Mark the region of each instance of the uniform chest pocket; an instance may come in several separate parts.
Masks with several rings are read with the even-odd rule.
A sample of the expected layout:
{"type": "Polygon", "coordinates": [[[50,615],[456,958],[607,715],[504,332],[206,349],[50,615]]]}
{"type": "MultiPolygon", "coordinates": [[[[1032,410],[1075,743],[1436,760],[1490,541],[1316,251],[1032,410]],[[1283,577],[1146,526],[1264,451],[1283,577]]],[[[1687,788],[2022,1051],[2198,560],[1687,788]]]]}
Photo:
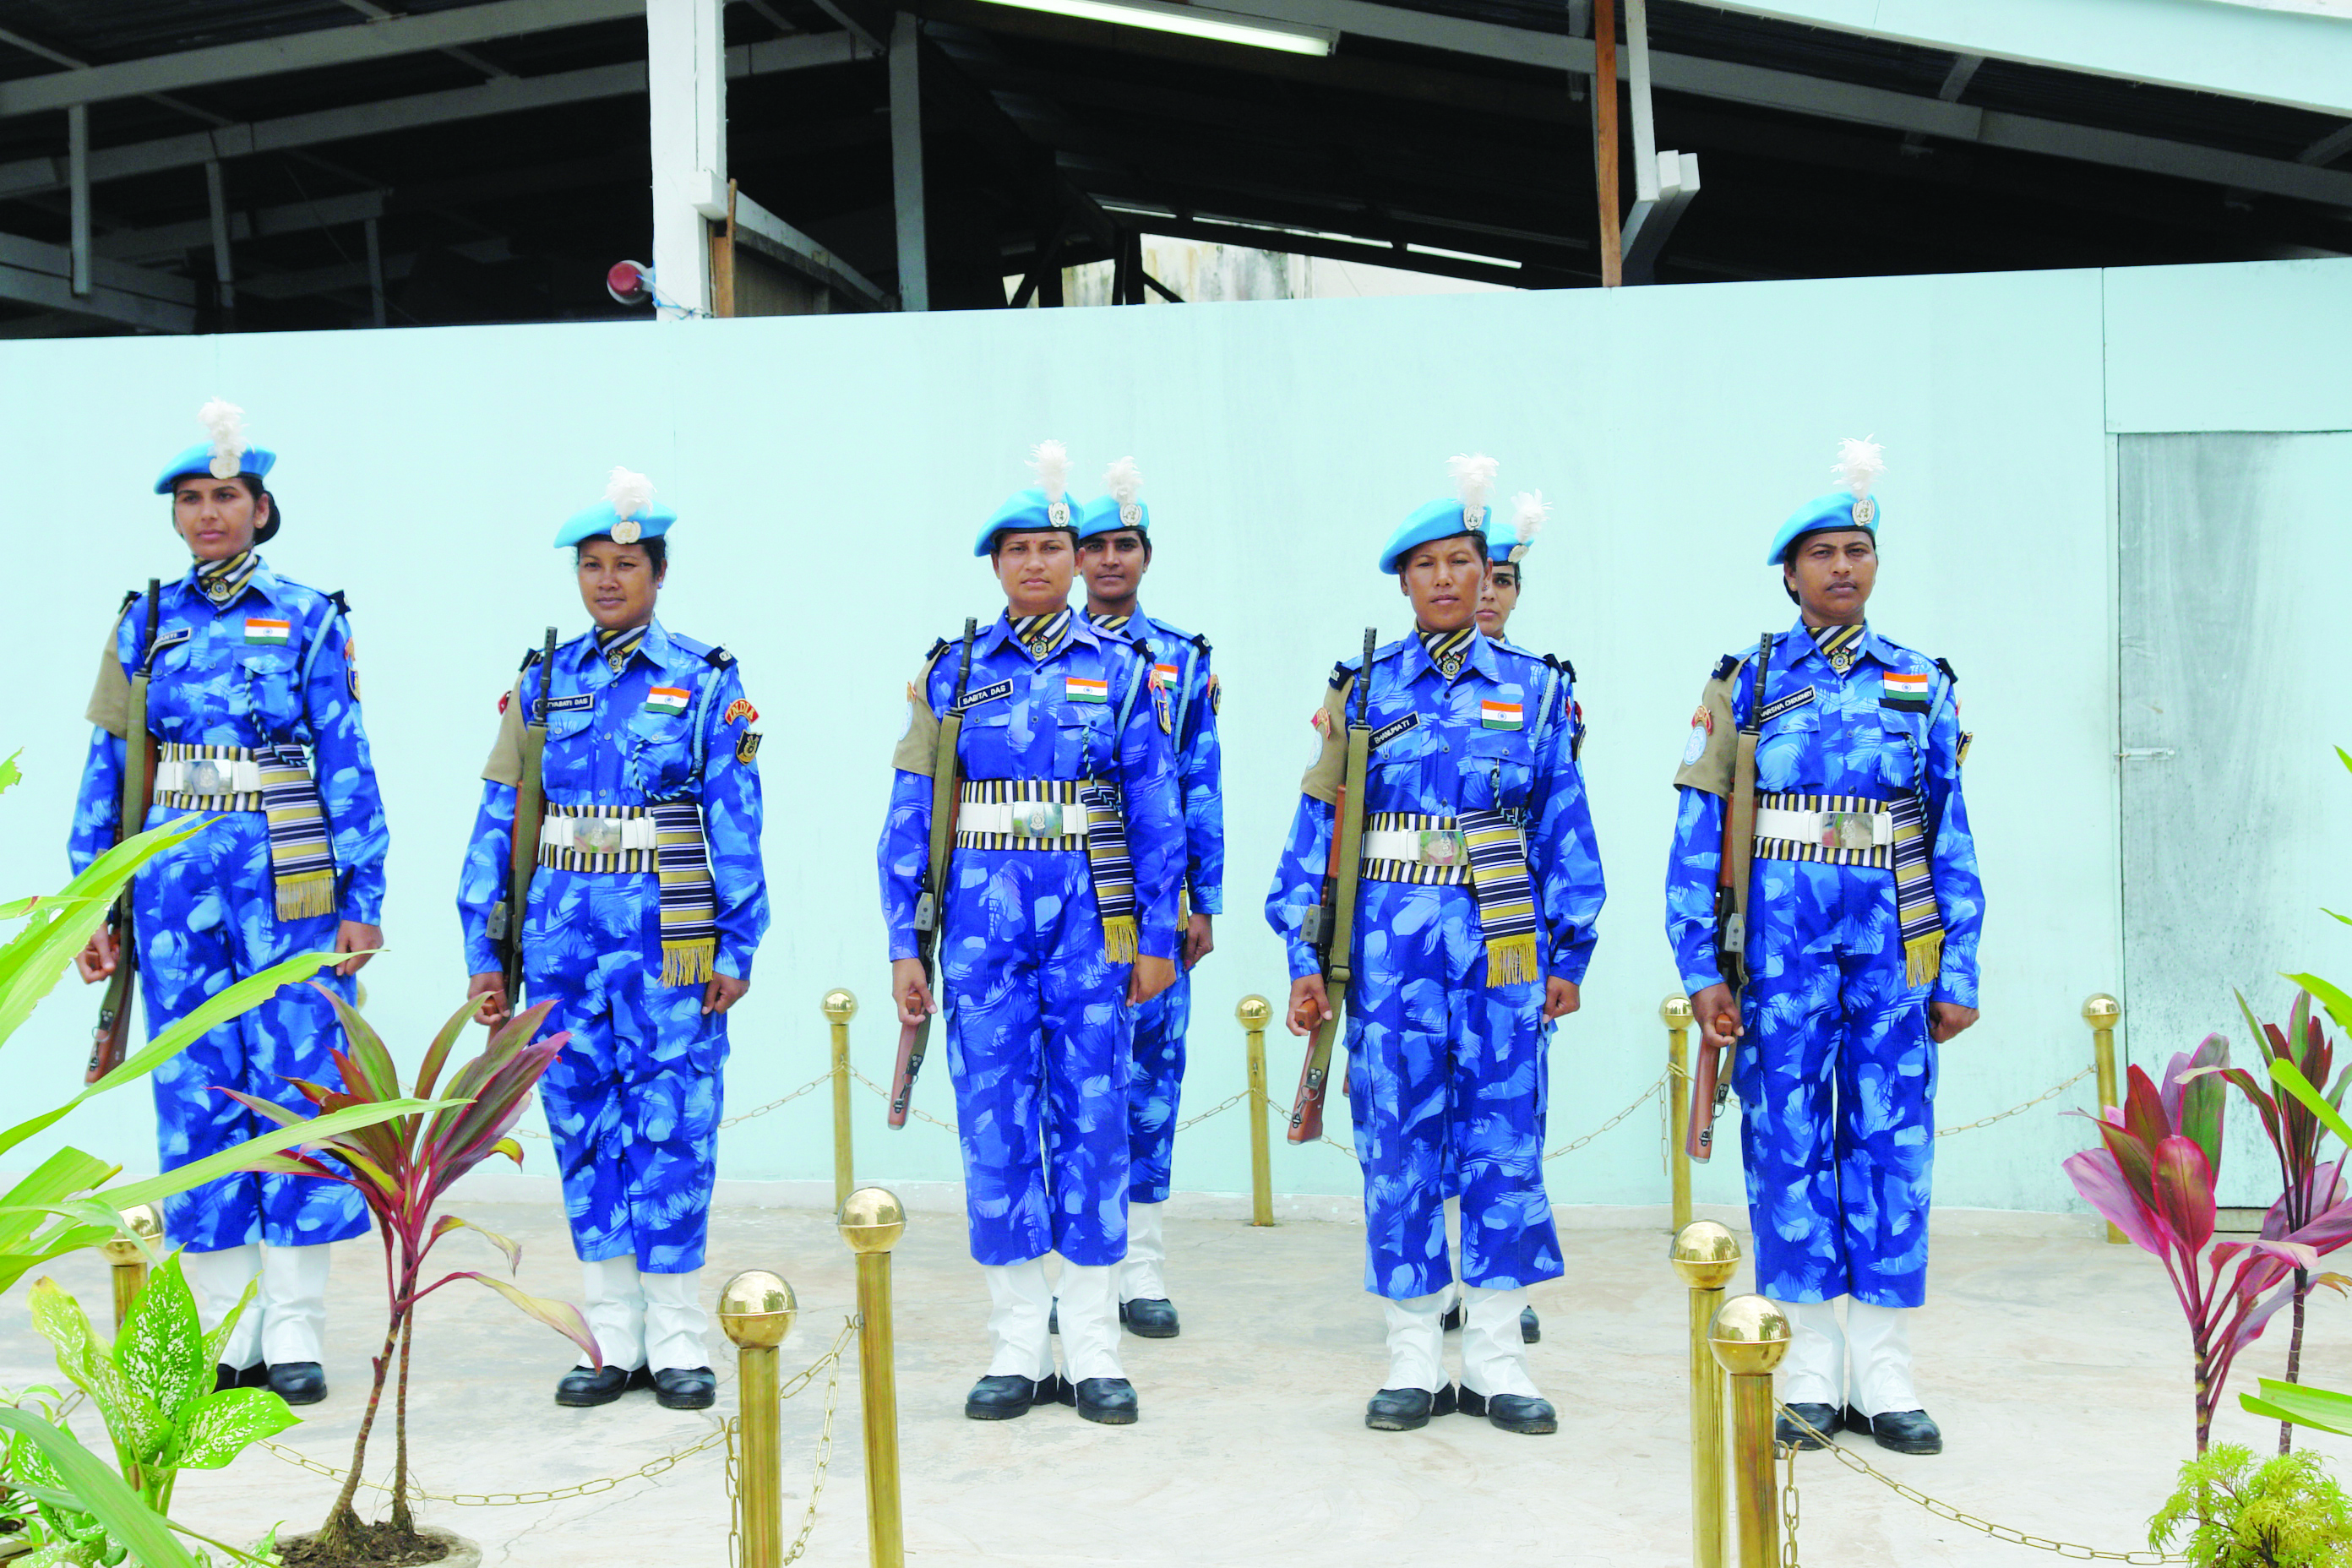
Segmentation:
{"type": "Polygon", "coordinates": [[[1891,791],[1910,791],[1918,787],[1921,772],[1922,735],[1926,717],[1884,707],[1879,711],[1879,730],[1876,761],[1877,778],[1891,791]]]}
{"type": "Polygon", "coordinates": [[[1521,808],[1528,804],[1533,778],[1533,749],[1524,730],[1480,729],[1466,731],[1459,741],[1460,791],[1457,804],[1470,809],[1521,808]]]}
{"type": "Polygon", "coordinates": [[[676,793],[691,781],[693,710],[690,704],[684,710],[655,712],[641,709],[627,721],[635,784],[648,796],[658,799],[676,793]]]}
{"type": "Polygon", "coordinates": [[[1758,749],[1757,774],[1759,788],[1776,792],[1797,791],[1818,787],[1821,770],[1817,758],[1822,711],[1817,698],[1773,710],[1789,699],[1774,698],[1768,700],[1758,749]]]}
{"type": "Polygon", "coordinates": [[[1017,774],[1011,739],[1012,711],[1008,701],[1000,700],[968,711],[964,716],[958,749],[960,762],[966,775],[980,778],[1004,778],[1017,774]]]}
{"type": "Polygon", "coordinates": [[[281,731],[299,718],[302,710],[297,664],[291,650],[282,647],[246,647],[237,651],[234,661],[253,711],[262,717],[272,730],[281,731]]]}
{"type": "Polygon", "coordinates": [[[1067,778],[1108,776],[1113,761],[1112,728],[1114,718],[1107,703],[1073,703],[1061,708],[1055,715],[1055,763],[1056,777],[1067,778]]]}
{"type": "Polygon", "coordinates": [[[1433,721],[1410,709],[1383,719],[1376,707],[1371,716],[1372,743],[1369,753],[1366,808],[1378,811],[1423,811],[1427,809],[1423,783],[1430,759],[1438,754],[1439,744],[1433,721]]]}

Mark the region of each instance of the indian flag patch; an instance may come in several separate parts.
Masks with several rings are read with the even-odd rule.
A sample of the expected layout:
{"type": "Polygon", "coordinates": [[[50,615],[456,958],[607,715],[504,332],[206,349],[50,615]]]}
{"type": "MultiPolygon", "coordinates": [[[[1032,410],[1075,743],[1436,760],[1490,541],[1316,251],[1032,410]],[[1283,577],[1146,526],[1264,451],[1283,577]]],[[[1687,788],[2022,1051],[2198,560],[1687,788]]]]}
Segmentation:
{"type": "Polygon", "coordinates": [[[1484,699],[1481,702],[1482,726],[1487,729],[1517,730],[1523,728],[1523,714],[1521,702],[1484,699]]]}
{"type": "Polygon", "coordinates": [[[1890,671],[1884,675],[1882,708],[1924,713],[1928,710],[1929,679],[1926,673],[1901,673],[1890,671]]]}
{"type": "Polygon", "coordinates": [[[1108,690],[1107,679],[1100,679],[1072,676],[1066,678],[1066,697],[1070,702],[1107,704],[1108,690]]]}
{"type": "Polygon", "coordinates": [[[1165,688],[1173,688],[1180,679],[1180,671],[1177,665],[1156,663],[1153,667],[1153,679],[1156,684],[1165,688]]]}
{"type": "Polygon", "coordinates": [[[245,620],[244,640],[247,645],[285,647],[290,645],[290,624],[288,620],[249,617],[245,620]]]}
{"type": "Polygon", "coordinates": [[[643,705],[643,711],[663,716],[674,716],[683,713],[688,704],[690,694],[687,689],[656,686],[650,689],[643,705]]]}

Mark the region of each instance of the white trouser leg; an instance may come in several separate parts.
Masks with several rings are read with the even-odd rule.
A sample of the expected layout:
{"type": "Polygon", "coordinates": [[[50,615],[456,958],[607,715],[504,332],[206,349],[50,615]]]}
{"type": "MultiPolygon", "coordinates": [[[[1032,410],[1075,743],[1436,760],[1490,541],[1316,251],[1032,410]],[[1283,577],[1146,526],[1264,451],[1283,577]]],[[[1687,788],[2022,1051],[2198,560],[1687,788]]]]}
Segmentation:
{"type": "Polygon", "coordinates": [[[701,1369],[710,1365],[707,1344],[709,1317],[700,1301],[698,1288],[700,1269],[677,1273],[640,1273],[639,1281],[645,1296],[645,1335],[646,1364],[653,1371],[701,1369]]]}
{"type": "Polygon", "coordinates": [[[1433,1394],[1450,1383],[1443,1361],[1444,1333],[1442,1324],[1450,1291],[1444,1290],[1403,1300],[1383,1300],[1389,1363],[1383,1389],[1421,1389],[1433,1394]]]}
{"type": "Polygon", "coordinates": [[[1526,1288],[1499,1289],[1466,1286],[1462,1349],[1464,1387],[1484,1395],[1508,1394],[1541,1397],[1527,1370],[1525,1347],[1518,1317],[1529,1300],[1526,1288]]]}
{"type": "Polygon", "coordinates": [[[284,1247],[266,1246],[261,1249],[259,1308],[262,1359],[272,1364],[322,1362],[326,1292],[331,1259],[330,1244],[284,1247]]]}
{"type": "Polygon", "coordinates": [[[1166,1258],[1164,1233],[1164,1204],[1129,1202],[1127,1259],[1118,1268],[1118,1300],[1122,1302],[1133,1300],[1160,1300],[1169,1299],[1161,1268],[1166,1258]]]}
{"type": "MultiPolygon", "coordinates": [[[[238,1304],[247,1287],[260,1277],[263,1249],[257,1243],[241,1247],[206,1252],[184,1251],[180,1254],[184,1274],[196,1300],[201,1324],[207,1332],[216,1327],[238,1304]]],[[[219,1353],[221,1363],[241,1371],[260,1362],[263,1310],[258,1300],[247,1306],[219,1353]]]]}
{"type": "Polygon", "coordinates": [[[1775,1302],[1790,1325],[1790,1344],[1776,1373],[1776,1394],[1781,1404],[1822,1404],[1841,1406],[1844,1386],[1845,1339],[1839,1323],[1835,1302],[1775,1302]]]}
{"type": "Polygon", "coordinates": [[[988,1375],[1015,1375],[1041,1381],[1054,1372],[1054,1359],[1048,1322],[1055,1300],[1042,1258],[1013,1265],[982,1266],[991,1299],[988,1324],[992,1348],[988,1375]]]}
{"type": "Polygon", "coordinates": [[[1119,1266],[1079,1266],[1065,1260],[1060,1275],[1058,1295],[1061,1333],[1068,1377],[1075,1383],[1092,1378],[1125,1378],[1118,1358],[1118,1279],[1119,1266]]]}
{"type": "Polygon", "coordinates": [[[631,1373],[646,1365],[646,1300],[634,1256],[583,1263],[583,1313],[604,1365],[631,1373]]]}
{"type": "Polygon", "coordinates": [[[1463,1299],[1463,1289],[1461,1284],[1462,1229],[1461,1199],[1457,1196],[1443,1199],[1444,1222],[1446,1235],[1447,1255],[1452,1266],[1452,1278],[1440,1293],[1444,1297],[1444,1308],[1449,1310],[1460,1304],[1463,1299]]]}
{"type": "Polygon", "coordinates": [[[1908,1328],[1911,1310],[1879,1307],[1854,1300],[1850,1303],[1847,1317],[1847,1337],[1852,1357],[1851,1402],[1867,1417],[1923,1407],[1913,1385],[1908,1328]]]}

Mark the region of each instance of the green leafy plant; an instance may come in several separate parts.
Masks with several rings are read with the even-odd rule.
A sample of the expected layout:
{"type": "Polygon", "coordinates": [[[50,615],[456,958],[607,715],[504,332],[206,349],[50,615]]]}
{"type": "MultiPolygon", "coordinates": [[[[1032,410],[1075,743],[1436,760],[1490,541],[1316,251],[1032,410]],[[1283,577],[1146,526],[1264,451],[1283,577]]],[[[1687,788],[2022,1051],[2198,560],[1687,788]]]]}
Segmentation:
{"type": "Polygon", "coordinates": [[[533,1297],[493,1275],[461,1269],[423,1284],[426,1256],[442,1237],[457,1229],[473,1229],[505,1254],[511,1273],[521,1260],[516,1243],[454,1215],[436,1215],[438,1200],[453,1183],[494,1153],[522,1163],[521,1144],[509,1135],[539,1080],[569,1037],[536,1037],[553,1003],[542,1001],[493,1031],[482,1053],[458,1068],[446,1086],[450,1108],[404,1112],[369,1126],[325,1133],[319,1130],[350,1110],[384,1105],[415,1105],[433,1095],[453,1048],[479,1008],[471,997],[451,1016],[423,1056],[411,1100],[402,1101],[397,1066],[373,1027],[331,992],[325,992],[338,1013],[350,1049],[333,1053],[342,1089],[293,1080],[320,1113],[308,1121],[257,1097],[236,1093],[238,1101],[285,1128],[305,1131],[303,1153],[259,1155],[247,1168],[297,1173],[341,1182],[356,1189],[373,1214],[385,1249],[389,1319],[382,1352],[373,1361],[373,1381],[343,1488],[313,1542],[330,1559],[352,1554],[369,1531],[353,1507],[369,1439],[397,1354],[395,1456],[388,1527],[396,1543],[415,1535],[408,1502],[405,1411],[414,1308],[425,1297],[458,1279],[477,1280],[580,1345],[594,1364],[602,1365],[595,1340],[575,1306],[533,1297]]]}
{"type": "Polygon", "coordinates": [[[2196,1568],[2352,1568],[2352,1507],[2316,1455],[2307,1450],[2274,1456],[2256,1468],[2250,1449],[2224,1443],[2182,1464],[2178,1489],[2149,1523],[2150,1547],[2168,1551],[2183,1535],[2182,1552],[2196,1568]]]}

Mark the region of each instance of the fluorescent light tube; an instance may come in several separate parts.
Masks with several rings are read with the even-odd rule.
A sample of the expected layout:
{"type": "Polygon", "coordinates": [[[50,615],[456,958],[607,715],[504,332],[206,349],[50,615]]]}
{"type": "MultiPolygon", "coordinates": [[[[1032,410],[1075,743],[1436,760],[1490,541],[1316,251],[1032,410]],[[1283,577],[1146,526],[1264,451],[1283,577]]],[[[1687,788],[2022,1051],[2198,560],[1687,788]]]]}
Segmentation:
{"type": "Polygon", "coordinates": [[[1222,42],[1318,57],[1331,55],[1338,37],[1336,31],[1158,0],[991,0],[994,3],[1081,19],[1144,28],[1222,42]]]}

